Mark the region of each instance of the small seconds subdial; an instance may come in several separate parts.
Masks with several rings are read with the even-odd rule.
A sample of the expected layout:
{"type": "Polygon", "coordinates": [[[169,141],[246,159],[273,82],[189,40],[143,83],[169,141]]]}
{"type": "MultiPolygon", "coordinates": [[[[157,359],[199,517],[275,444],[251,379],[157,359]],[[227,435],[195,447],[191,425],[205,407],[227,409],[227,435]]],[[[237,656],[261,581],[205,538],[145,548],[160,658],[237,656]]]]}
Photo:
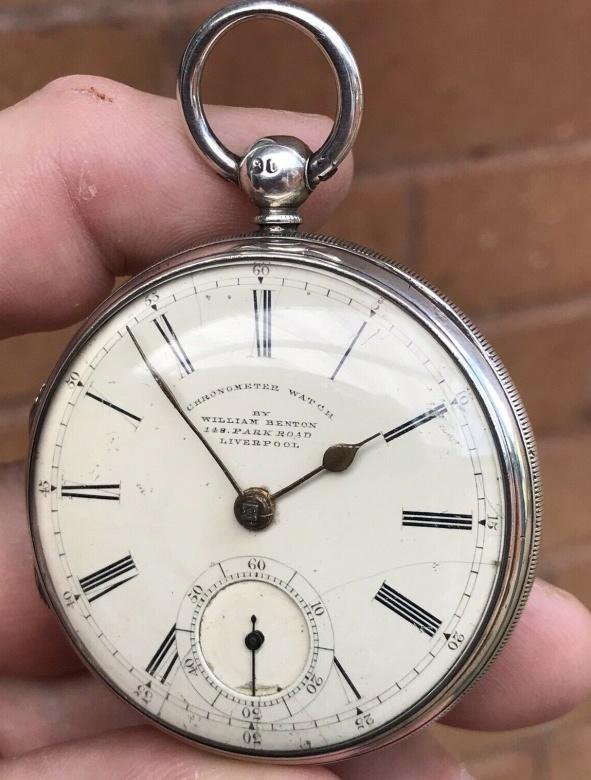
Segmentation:
{"type": "Polygon", "coordinates": [[[273,559],[243,556],[214,564],[194,582],[182,602],[176,623],[177,645],[181,666],[193,688],[213,707],[228,715],[237,715],[248,703],[263,708],[266,721],[280,720],[291,716],[308,706],[321,690],[330,672],[334,657],[334,639],[329,615],[319,595],[297,571],[273,559]]]}

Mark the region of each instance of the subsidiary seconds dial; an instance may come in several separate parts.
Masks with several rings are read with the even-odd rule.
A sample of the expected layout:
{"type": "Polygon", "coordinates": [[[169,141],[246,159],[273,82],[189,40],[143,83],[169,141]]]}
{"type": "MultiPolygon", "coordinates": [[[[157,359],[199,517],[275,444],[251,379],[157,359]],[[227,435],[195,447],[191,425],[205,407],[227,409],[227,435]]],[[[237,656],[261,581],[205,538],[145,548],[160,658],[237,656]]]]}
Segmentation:
{"type": "Polygon", "coordinates": [[[121,695],[154,721],[198,743],[239,753],[304,760],[340,754],[394,738],[436,714],[470,683],[494,652],[524,585],[514,571],[526,553],[521,513],[529,511],[516,497],[528,456],[515,412],[479,340],[445,303],[403,271],[388,271],[348,249],[330,248],[340,261],[331,261],[322,247],[301,255],[296,241],[259,251],[261,238],[219,245],[210,259],[195,251],[123,288],[77,338],[43,396],[36,414],[31,464],[30,503],[38,564],[50,600],[86,661],[121,695]]]}
{"type": "Polygon", "coordinates": [[[318,595],[300,574],[276,561],[260,557],[244,557],[216,563],[200,576],[191,587],[182,603],[176,623],[177,644],[181,666],[196,691],[216,709],[234,716],[246,706],[258,706],[264,714],[265,721],[283,720],[308,706],[321,689],[330,672],[334,657],[332,629],[327,611],[318,595]]]}

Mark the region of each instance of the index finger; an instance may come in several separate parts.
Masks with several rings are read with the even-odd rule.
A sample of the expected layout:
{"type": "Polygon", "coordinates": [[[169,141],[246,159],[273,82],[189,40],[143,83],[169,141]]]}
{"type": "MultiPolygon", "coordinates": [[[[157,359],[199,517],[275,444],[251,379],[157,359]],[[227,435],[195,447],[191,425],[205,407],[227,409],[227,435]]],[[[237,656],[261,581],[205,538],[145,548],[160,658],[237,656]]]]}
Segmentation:
{"type": "MultiPolygon", "coordinates": [[[[0,337],[28,331],[60,327],[84,317],[111,289],[114,276],[133,273],[162,258],[214,236],[252,231],[255,210],[236,186],[220,179],[198,155],[174,101],[141,92],[108,79],[86,76],[61,78],[0,115],[0,214],[0,337]]],[[[295,135],[316,149],[328,134],[331,121],[322,117],[278,111],[213,107],[209,111],[212,124],[227,144],[241,154],[257,139],[268,134],[295,135]]],[[[302,210],[306,227],[319,225],[345,193],[352,173],[350,159],[329,182],[319,187],[302,210]]]]}

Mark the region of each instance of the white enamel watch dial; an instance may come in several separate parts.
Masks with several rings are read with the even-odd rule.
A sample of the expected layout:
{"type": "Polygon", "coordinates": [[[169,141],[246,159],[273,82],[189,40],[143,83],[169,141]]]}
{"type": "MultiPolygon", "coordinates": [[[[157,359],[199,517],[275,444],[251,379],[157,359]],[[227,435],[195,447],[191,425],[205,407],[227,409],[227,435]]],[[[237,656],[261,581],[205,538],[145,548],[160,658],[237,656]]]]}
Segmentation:
{"type": "Polygon", "coordinates": [[[355,752],[397,737],[440,713],[480,673],[499,646],[523,600],[535,556],[536,481],[534,446],[514,392],[492,357],[449,306],[408,274],[362,258],[359,251],[304,237],[287,242],[260,237],[193,252],[142,277],[105,304],[74,343],[43,394],[35,415],[30,473],[30,511],[39,569],[50,601],[84,658],[119,694],[159,724],[206,746],[249,755],[307,760],[355,752]]]}

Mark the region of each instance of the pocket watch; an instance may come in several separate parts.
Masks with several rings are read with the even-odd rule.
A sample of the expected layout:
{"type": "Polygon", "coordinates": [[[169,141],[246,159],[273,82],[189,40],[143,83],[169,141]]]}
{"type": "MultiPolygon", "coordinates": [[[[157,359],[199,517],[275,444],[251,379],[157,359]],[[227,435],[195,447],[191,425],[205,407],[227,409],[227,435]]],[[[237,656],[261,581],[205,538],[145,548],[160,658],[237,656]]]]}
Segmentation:
{"type": "Polygon", "coordinates": [[[205,748],[247,758],[306,763],[344,758],[395,741],[442,715],[480,676],[505,642],[531,587],[539,539],[540,487],[534,439],[522,404],[500,360],[464,315],[424,279],[366,249],[330,238],[298,233],[298,206],[335,171],[352,146],[362,115],[362,91],[357,66],[348,46],[332,27],[306,9],[278,0],[248,0],[215,13],[193,36],[181,62],[178,94],[186,122],[200,152],[223,177],[238,184],[260,209],[257,233],[210,242],[167,259],[128,282],[99,307],[72,340],[37,401],[33,412],[27,493],[39,586],[84,662],[122,698],[165,730],[205,748]],[[241,158],[225,147],[209,126],[199,93],[206,56],[220,36],[236,24],[261,15],[295,24],[317,42],[331,63],[339,93],[338,114],[330,137],[316,153],[292,136],[262,138],[241,158]]]}

